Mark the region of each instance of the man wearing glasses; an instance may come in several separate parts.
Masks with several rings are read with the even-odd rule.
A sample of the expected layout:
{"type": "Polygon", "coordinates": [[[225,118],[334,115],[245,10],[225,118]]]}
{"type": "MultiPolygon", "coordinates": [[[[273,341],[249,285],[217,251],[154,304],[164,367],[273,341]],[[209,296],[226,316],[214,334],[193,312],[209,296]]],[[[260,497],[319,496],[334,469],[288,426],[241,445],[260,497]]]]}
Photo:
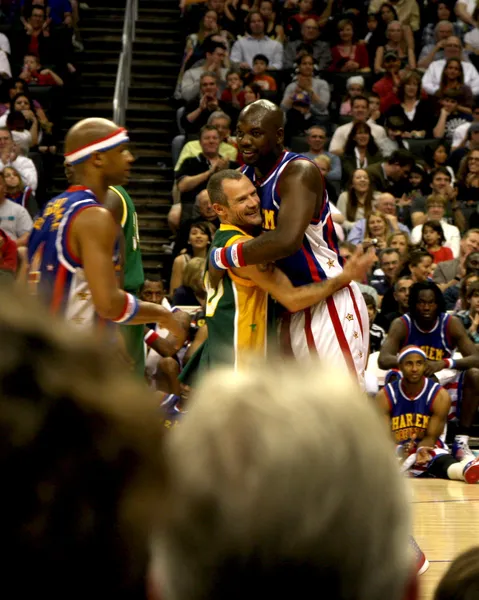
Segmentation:
{"type": "Polygon", "coordinates": [[[300,53],[306,52],[313,55],[315,65],[321,71],[326,70],[332,61],[329,43],[318,40],[319,34],[319,27],[317,21],[313,19],[307,19],[303,24],[301,30],[301,40],[292,41],[287,43],[285,47],[283,66],[284,69],[293,69],[298,59],[300,53]]]}

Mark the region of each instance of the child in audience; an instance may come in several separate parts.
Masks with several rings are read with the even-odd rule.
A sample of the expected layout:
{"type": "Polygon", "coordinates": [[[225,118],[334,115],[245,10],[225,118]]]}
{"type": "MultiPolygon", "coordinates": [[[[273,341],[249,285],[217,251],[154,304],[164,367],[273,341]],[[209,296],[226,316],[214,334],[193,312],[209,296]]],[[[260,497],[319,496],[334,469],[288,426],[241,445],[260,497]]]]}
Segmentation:
{"type": "Polygon", "coordinates": [[[361,75],[357,75],[349,78],[346,85],[347,91],[346,95],[343,100],[340,107],[340,116],[347,116],[351,115],[351,99],[357,96],[363,95],[364,91],[365,84],[364,79],[361,75]]]}
{"type": "Polygon", "coordinates": [[[384,119],[380,109],[380,97],[376,92],[371,92],[368,97],[368,103],[370,114],[370,119],[379,125],[383,125],[384,119]]]}
{"type": "Polygon", "coordinates": [[[24,57],[24,63],[22,71],[19,77],[29,84],[33,84],[41,86],[63,86],[63,80],[55,73],[50,69],[42,69],[41,65],[36,55],[32,54],[26,54],[24,57]]]}
{"type": "Polygon", "coordinates": [[[369,345],[370,353],[379,352],[380,349],[386,337],[386,331],[375,322],[378,312],[375,299],[370,293],[362,293],[367,307],[369,319],[369,345]]]}
{"type": "Polygon", "coordinates": [[[253,63],[252,74],[248,82],[255,83],[260,86],[263,91],[277,91],[277,85],[275,79],[271,76],[266,74],[269,63],[269,59],[263,54],[257,54],[253,59],[253,63]]]}
{"type": "Polygon", "coordinates": [[[446,240],[443,229],[439,221],[429,220],[423,225],[422,234],[421,245],[428,253],[432,255],[434,265],[454,258],[452,251],[450,248],[444,246],[446,240]]]}
{"type": "Polygon", "coordinates": [[[243,88],[243,82],[239,71],[235,69],[231,69],[227,72],[226,79],[227,85],[221,96],[221,101],[229,103],[236,109],[242,109],[245,105],[245,94],[243,88]]]}
{"type": "Polygon", "coordinates": [[[434,137],[438,139],[444,139],[451,144],[454,132],[459,126],[472,121],[472,115],[462,111],[460,105],[463,101],[463,96],[461,92],[455,89],[448,89],[443,92],[440,102],[441,108],[439,118],[433,130],[434,137]]]}
{"type": "Polygon", "coordinates": [[[381,154],[386,158],[388,157],[397,150],[402,149],[409,150],[409,143],[403,139],[403,135],[405,128],[404,118],[397,116],[391,116],[386,119],[385,126],[387,137],[381,140],[380,145],[381,154]]]}

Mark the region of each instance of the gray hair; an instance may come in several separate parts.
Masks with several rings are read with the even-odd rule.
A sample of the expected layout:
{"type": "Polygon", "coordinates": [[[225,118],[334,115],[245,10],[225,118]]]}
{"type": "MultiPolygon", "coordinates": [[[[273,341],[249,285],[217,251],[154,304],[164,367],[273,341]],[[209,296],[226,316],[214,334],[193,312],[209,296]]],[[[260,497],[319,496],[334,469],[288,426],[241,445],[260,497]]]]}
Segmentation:
{"type": "Polygon", "coordinates": [[[223,182],[226,180],[241,180],[245,175],[238,171],[231,169],[226,169],[214,174],[210,177],[207,186],[207,191],[212,204],[217,203],[224,205],[228,204],[227,198],[223,188],[223,182]]]}
{"type": "Polygon", "coordinates": [[[219,119],[223,119],[227,120],[229,127],[231,124],[231,117],[224,112],[219,110],[218,111],[214,111],[209,117],[206,124],[211,125],[214,120],[219,119]]]}
{"type": "Polygon", "coordinates": [[[199,79],[200,83],[200,85],[205,77],[209,77],[214,78],[217,83],[218,81],[218,77],[216,73],[209,71],[205,71],[207,72],[202,73],[199,79]]]}
{"type": "Polygon", "coordinates": [[[266,366],[255,362],[240,372],[227,367],[210,373],[196,389],[188,416],[167,438],[166,456],[170,471],[169,515],[159,525],[153,544],[152,575],[165,600],[220,600],[253,596],[283,599],[311,597],[313,590],[326,590],[330,599],[367,600],[400,600],[404,595],[413,569],[408,547],[409,513],[405,490],[384,420],[345,372],[315,367],[305,372],[299,364],[266,366]]]}
{"type": "Polygon", "coordinates": [[[435,33],[435,37],[437,40],[439,29],[441,26],[445,25],[449,26],[452,33],[450,34],[453,35],[454,29],[452,22],[445,20],[440,20],[436,25],[434,29],[435,33]]]}

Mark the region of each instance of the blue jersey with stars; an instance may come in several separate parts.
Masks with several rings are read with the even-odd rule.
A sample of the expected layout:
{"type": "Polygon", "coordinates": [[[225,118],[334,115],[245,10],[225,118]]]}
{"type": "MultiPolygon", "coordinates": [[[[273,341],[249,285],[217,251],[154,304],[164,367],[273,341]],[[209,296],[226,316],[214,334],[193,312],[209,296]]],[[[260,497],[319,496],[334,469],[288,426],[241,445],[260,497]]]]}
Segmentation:
{"type": "MultiPolygon", "coordinates": [[[[29,278],[30,293],[38,294],[54,313],[61,314],[73,324],[83,327],[90,328],[99,321],[83,270],[82,260],[73,253],[70,243],[70,231],[73,220],[84,210],[101,206],[92,191],[82,186],[71,186],[68,190],[49,201],[34,223],[28,244],[29,278]]],[[[111,257],[118,267],[118,256],[111,257]]]]}
{"type": "MultiPolygon", "coordinates": [[[[276,264],[288,277],[295,286],[299,286],[323,280],[337,276],[342,270],[342,264],[339,254],[338,243],[331,215],[328,197],[325,190],[320,217],[311,221],[305,232],[301,249],[292,255],[283,259],[278,260],[276,264]]],[[[282,173],[290,162],[300,160],[311,161],[307,158],[299,154],[285,151],[278,159],[276,164],[268,175],[261,181],[256,178],[254,167],[245,165],[241,171],[256,185],[261,204],[263,223],[263,231],[275,230],[281,203],[281,198],[279,192],[279,181],[282,173]]],[[[295,200],[300,204],[303,198],[299,197],[295,200]]]]}

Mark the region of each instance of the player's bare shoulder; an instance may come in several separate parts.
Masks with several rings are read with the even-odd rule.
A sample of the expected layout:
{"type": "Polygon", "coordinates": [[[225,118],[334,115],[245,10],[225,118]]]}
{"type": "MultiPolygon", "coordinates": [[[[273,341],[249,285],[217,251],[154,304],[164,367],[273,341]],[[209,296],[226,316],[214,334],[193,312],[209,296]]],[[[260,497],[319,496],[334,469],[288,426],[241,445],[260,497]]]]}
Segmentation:
{"type": "Polygon", "coordinates": [[[298,157],[287,164],[279,180],[280,191],[283,192],[285,188],[308,189],[315,192],[322,197],[323,189],[323,179],[320,171],[317,165],[308,159],[304,158],[298,157]]]}

